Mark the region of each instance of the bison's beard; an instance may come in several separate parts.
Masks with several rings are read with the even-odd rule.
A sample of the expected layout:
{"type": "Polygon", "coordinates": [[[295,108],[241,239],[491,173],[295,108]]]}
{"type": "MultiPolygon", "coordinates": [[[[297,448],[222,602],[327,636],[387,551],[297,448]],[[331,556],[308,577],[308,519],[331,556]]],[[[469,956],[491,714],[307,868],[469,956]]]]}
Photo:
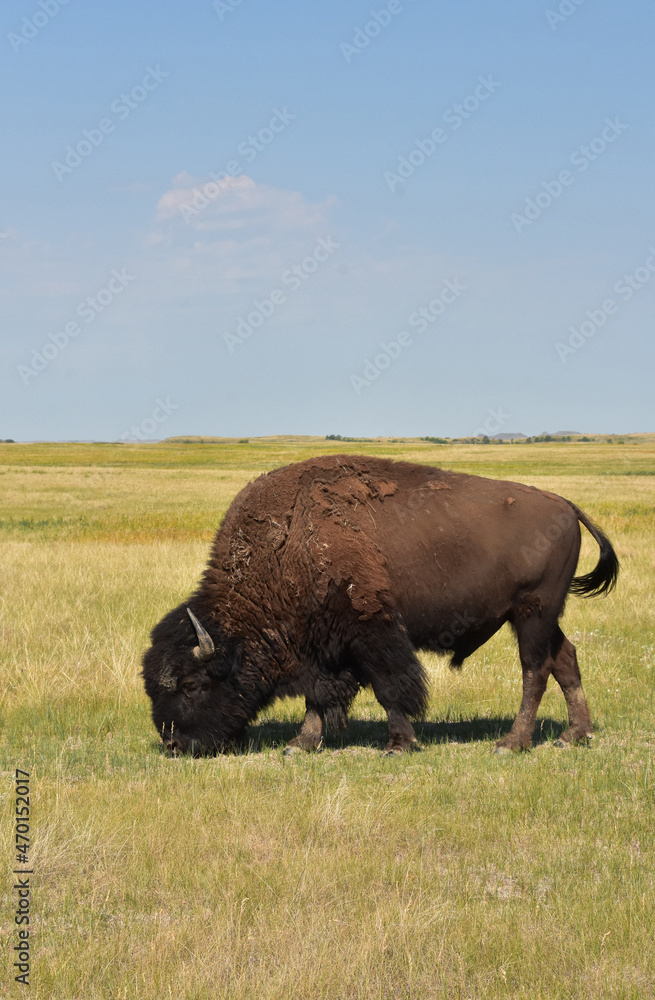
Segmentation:
{"type": "Polygon", "coordinates": [[[243,742],[248,720],[235,711],[220,711],[225,706],[217,707],[215,702],[192,714],[180,710],[180,705],[171,704],[171,699],[164,697],[154,701],[152,712],[153,721],[166,750],[173,756],[188,755],[196,757],[215,756],[238,747],[243,742]]]}
{"type": "Polygon", "coordinates": [[[243,743],[244,732],[235,733],[228,739],[214,734],[200,733],[185,733],[181,729],[164,725],[159,729],[164,749],[169,755],[174,757],[186,755],[197,758],[217,756],[223,753],[236,750],[243,743]]]}

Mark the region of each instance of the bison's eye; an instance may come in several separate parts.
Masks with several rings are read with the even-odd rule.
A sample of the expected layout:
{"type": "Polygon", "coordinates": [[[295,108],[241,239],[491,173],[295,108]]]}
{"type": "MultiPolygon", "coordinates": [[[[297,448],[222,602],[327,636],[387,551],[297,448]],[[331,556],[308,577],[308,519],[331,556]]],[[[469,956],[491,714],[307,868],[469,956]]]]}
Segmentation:
{"type": "Polygon", "coordinates": [[[190,696],[200,693],[204,693],[210,689],[210,682],[206,679],[189,679],[182,682],[181,687],[182,692],[190,696]]]}

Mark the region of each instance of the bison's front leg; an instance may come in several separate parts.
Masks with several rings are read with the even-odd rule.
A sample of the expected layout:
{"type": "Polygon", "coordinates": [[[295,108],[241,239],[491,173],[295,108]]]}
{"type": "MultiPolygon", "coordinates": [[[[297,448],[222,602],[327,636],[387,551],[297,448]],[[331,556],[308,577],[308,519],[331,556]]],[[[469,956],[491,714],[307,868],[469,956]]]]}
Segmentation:
{"type": "Polygon", "coordinates": [[[306,701],[306,714],[298,734],[292,739],[284,750],[284,754],[288,756],[296,752],[318,750],[322,749],[323,742],[322,737],[323,720],[317,708],[306,701]]]}
{"type": "Polygon", "coordinates": [[[389,740],[385,748],[384,755],[393,756],[408,750],[419,749],[419,745],[412,725],[406,715],[396,709],[387,709],[389,732],[389,740]]]}
{"type": "Polygon", "coordinates": [[[373,688],[374,694],[387,713],[389,732],[389,740],[384,750],[385,755],[396,755],[408,750],[420,748],[408,715],[419,719],[424,716],[427,700],[427,683],[424,668],[416,656],[405,629],[396,619],[390,625],[371,635],[361,658],[364,675],[373,688]]]}

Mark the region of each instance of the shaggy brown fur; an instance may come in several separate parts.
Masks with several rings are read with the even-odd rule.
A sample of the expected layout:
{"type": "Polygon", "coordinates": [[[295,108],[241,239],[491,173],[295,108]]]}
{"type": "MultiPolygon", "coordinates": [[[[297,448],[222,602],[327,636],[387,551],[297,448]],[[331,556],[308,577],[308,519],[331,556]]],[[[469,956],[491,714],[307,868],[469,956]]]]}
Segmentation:
{"type": "Polygon", "coordinates": [[[273,698],[301,694],[307,701],[307,718],[293,744],[307,749],[319,745],[323,726],[344,726],[351,701],[361,686],[370,685],[389,716],[389,753],[408,748],[416,740],[408,717],[422,717],[427,695],[425,674],[415,654],[421,648],[447,652],[456,667],[509,620],[516,632],[523,671],[523,701],[515,724],[499,745],[510,750],[529,745],[538,705],[550,672],[558,680],[568,703],[570,726],[560,739],[566,743],[591,736],[591,721],[582,690],[574,650],[557,625],[569,590],[584,595],[608,591],[615,583],[619,563],[607,538],[570,501],[534,488],[385,459],[342,455],[306,460],[259,477],[236,496],[215,539],[201,585],[187,603],[212,638],[216,652],[206,664],[191,656],[197,640],[184,604],[169,613],[152,632],[152,646],[145,655],[143,673],[157,728],[172,751],[215,752],[242,735],[248,722],[273,698]],[[580,544],[579,521],[585,525],[601,547],[600,563],[589,575],[574,579],[580,544]]]}

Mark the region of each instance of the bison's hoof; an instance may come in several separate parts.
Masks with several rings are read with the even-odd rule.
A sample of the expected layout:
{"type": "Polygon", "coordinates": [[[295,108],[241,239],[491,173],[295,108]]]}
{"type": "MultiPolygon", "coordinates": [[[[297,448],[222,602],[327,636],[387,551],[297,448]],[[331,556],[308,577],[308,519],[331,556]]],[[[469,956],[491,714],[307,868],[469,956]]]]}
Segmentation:
{"type": "Polygon", "coordinates": [[[532,745],[528,744],[508,745],[502,742],[497,744],[496,745],[493,752],[497,755],[517,754],[530,751],[532,745]]]}
{"type": "Polygon", "coordinates": [[[581,747],[589,747],[593,739],[593,734],[589,733],[584,733],[578,737],[572,736],[567,739],[562,736],[555,741],[553,745],[555,748],[562,749],[570,749],[574,746],[581,747]]]}
{"type": "Polygon", "coordinates": [[[299,744],[291,743],[284,748],[283,753],[283,757],[289,757],[307,752],[321,752],[324,747],[322,738],[317,745],[313,745],[303,746],[299,744]]]}
{"type": "Polygon", "coordinates": [[[383,756],[397,756],[402,754],[405,752],[412,752],[419,751],[422,749],[417,740],[413,740],[405,745],[397,744],[392,744],[388,745],[383,752],[383,756]]]}

